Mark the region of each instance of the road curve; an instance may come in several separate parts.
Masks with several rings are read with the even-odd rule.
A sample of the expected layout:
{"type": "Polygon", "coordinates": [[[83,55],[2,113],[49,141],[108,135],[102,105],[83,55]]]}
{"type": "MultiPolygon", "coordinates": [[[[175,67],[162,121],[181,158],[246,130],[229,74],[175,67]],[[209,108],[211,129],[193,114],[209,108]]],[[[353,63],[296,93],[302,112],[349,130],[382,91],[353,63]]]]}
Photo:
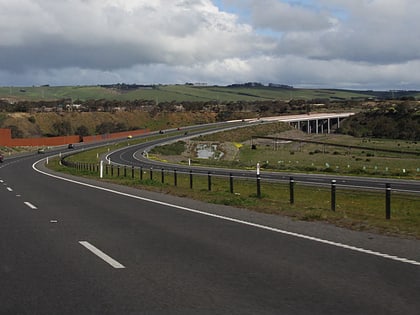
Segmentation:
{"type": "MultiPolygon", "coordinates": [[[[337,186],[361,189],[361,190],[368,189],[385,190],[387,183],[391,184],[392,190],[411,193],[420,194],[420,181],[412,180],[348,176],[316,174],[309,174],[285,172],[263,172],[261,174],[261,179],[266,180],[289,181],[291,177],[297,182],[312,185],[331,185],[331,181],[335,180],[337,186]]],[[[236,177],[256,178],[256,171],[238,170],[232,170],[206,166],[207,167],[191,166],[173,164],[151,160],[144,156],[143,152],[148,151],[154,146],[160,145],[169,142],[185,139],[185,136],[181,135],[172,136],[168,135],[167,138],[159,139],[149,142],[131,146],[111,153],[107,156],[114,164],[150,168],[170,170],[175,170],[187,173],[191,171],[200,174],[206,174],[210,171],[214,175],[228,176],[231,174],[236,177]]],[[[201,134],[198,132],[191,132],[188,136],[188,138],[201,134]]],[[[220,128],[215,128],[213,132],[220,130],[220,128]]]]}
{"type": "Polygon", "coordinates": [[[297,222],[284,218],[199,202],[51,172],[45,167],[46,157],[31,155],[6,160],[0,167],[0,280],[2,287],[0,294],[0,314],[356,314],[418,314],[420,285],[420,243],[416,240],[408,240],[344,230],[320,223],[297,222]]]}

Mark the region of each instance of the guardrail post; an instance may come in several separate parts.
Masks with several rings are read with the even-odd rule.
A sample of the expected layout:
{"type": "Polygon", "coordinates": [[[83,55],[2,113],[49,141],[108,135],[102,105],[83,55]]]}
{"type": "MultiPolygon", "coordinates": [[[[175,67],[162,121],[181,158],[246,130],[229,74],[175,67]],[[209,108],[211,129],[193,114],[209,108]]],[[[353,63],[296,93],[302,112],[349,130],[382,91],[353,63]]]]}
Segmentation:
{"type": "Polygon", "coordinates": [[[127,177],[127,168],[128,167],[124,166],[124,177],[127,177]]]}
{"type": "Polygon", "coordinates": [[[152,182],[153,178],[153,169],[151,166],[150,171],[150,179],[152,182]]]}
{"type": "Polygon", "coordinates": [[[120,166],[118,166],[117,169],[117,177],[120,177],[120,166]]]}
{"type": "Polygon", "coordinates": [[[391,216],[391,185],[388,183],[386,183],[386,220],[390,220],[391,216]]]}
{"type": "Polygon", "coordinates": [[[229,176],[230,180],[230,193],[234,194],[233,193],[234,191],[233,184],[233,175],[231,172],[229,176]]]}
{"type": "Polygon", "coordinates": [[[261,185],[260,181],[261,183],[260,170],[260,165],[261,164],[257,163],[257,167],[256,171],[257,177],[257,197],[260,198],[261,198],[261,185]]]}
{"type": "Polygon", "coordinates": [[[257,197],[260,198],[261,198],[261,177],[259,173],[257,176],[257,197]]]}
{"type": "Polygon", "coordinates": [[[209,170],[208,175],[208,191],[211,191],[212,185],[211,173],[209,170]]]}
{"type": "Polygon", "coordinates": [[[190,171],[190,189],[194,188],[193,187],[193,174],[191,169],[190,171]]]}
{"type": "Polygon", "coordinates": [[[161,182],[163,185],[164,181],[164,170],[162,167],[161,172],[161,182]]]}
{"type": "Polygon", "coordinates": [[[143,180],[143,168],[141,165],[139,171],[140,175],[139,173],[140,177],[140,180],[143,180]]]}
{"type": "Polygon", "coordinates": [[[336,180],[332,180],[331,183],[331,210],[334,211],[336,210],[336,180]]]}
{"type": "Polygon", "coordinates": [[[174,185],[176,188],[177,184],[177,171],[178,170],[174,169],[174,185]]]}
{"type": "Polygon", "coordinates": [[[111,177],[113,177],[114,173],[114,166],[115,165],[111,164],[111,177]]]}
{"type": "Polygon", "coordinates": [[[294,204],[294,178],[292,177],[290,177],[289,183],[290,199],[290,204],[294,204]]]}
{"type": "Polygon", "coordinates": [[[135,170],[134,166],[132,166],[131,171],[131,176],[133,180],[135,177],[135,170]]]}

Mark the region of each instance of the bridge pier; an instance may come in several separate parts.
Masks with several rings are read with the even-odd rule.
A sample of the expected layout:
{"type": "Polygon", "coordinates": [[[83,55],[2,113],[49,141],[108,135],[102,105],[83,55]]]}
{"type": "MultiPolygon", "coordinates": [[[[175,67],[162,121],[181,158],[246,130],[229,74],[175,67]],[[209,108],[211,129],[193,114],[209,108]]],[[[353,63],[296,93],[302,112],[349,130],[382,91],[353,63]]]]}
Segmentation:
{"type": "Polygon", "coordinates": [[[333,129],[340,128],[341,118],[346,118],[344,117],[334,116],[322,118],[318,118],[308,119],[307,116],[302,116],[302,119],[296,119],[288,121],[291,126],[295,128],[305,132],[309,134],[313,133],[318,134],[322,134],[326,133],[330,134],[333,130],[333,129]],[[332,128],[335,124],[336,128],[332,128]]]}

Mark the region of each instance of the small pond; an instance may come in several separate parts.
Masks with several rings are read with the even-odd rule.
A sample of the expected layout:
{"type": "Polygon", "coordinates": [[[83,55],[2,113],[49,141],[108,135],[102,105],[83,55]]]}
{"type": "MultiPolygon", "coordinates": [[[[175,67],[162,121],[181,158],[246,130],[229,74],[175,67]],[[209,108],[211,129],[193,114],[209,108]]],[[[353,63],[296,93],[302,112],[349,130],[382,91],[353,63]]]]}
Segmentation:
{"type": "Polygon", "coordinates": [[[223,156],[223,152],[217,150],[218,148],[217,144],[197,144],[196,149],[196,153],[198,158],[205,159],[219,159],[223,156]]]}

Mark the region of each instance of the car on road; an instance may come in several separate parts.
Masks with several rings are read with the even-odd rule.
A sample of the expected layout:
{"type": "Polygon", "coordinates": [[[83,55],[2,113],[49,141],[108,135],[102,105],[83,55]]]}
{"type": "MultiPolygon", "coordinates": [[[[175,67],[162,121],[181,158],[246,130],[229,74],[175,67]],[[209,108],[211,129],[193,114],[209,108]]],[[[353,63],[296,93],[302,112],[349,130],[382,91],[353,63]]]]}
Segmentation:
{"type": "Polygon", "coordinates": [[[1,153],[0,155],[0,163],[2,163],[4,159],[4,157],[1,153]]]}
{"type": "Polygon", "coordinates": [[[38,154],[44,154],[45,153],[45,149],[43,148],[39,148],[37,151],[38,154]]]}
{"type": "Polygon", "coordinates": [[[68,144],[68,149],[74,149],[75,148],[74,144],[68,144]]]}

